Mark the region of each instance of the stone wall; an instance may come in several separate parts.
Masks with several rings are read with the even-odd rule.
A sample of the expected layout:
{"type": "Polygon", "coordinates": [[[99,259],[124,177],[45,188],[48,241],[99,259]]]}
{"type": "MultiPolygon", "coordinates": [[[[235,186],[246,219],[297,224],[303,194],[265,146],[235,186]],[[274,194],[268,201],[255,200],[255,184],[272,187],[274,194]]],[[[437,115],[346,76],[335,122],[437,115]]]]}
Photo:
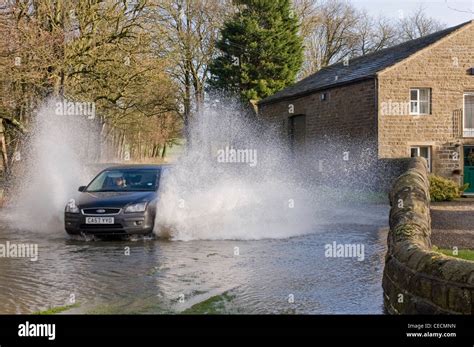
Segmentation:
{"type": "Polygon", "coordinates": [[[390,230],[388,236],[388,248],[383,278],[384,301],[387,311],[392,314],[474,314],[474,262],[453,258],[431,251],[431,230],[429,184],[427,172],[427,164],[425,158],[414,158],[409,162],[408,170],[395,181],[389,196],[391,205],[390,218],[390,230]]]}
{"type": "Polygon", "coordinates": [[[376,90],[376,84],[374,79],[368,79],[360,82],[322,90],[311,94],[288,99],[284,99],[269,103],[259,104],[259,116],[281,127],[283,139],[287,137],[288,121],[289,117],[296,115],[306,115],[306,145],[308,150],[313,150],[318,143],[326,137],[335,141],[339,138],[347,138],[359,141],[366,139],[375,144],[377,131],[376,90]],[[321,101],[321,94],[326,94],[326,99],[321,101]]]}
{"type": "MultiPolygon", "coordinates": [[[[326,184],[354,189],[370,189],[369,185],[376,187],[381,185],[375,180],[381,180],[387,177],[376,174],[376,166],[383,163],[377,163],[377,113],[376,82],[372,78],[355,83],[339,86],[322,90],[306,95],[259,104],[259,118],[277,127],[283,142],[288,140],[289,119],[296,115],[305,115],[305,135],[304,144],[299,149],[298,157],[302,160],[299,166],[305,168],[305,174],[310,173],[314,178],[322,180],[326,184]],[[325,94],[325,100],[320,96],[325,94]]],[[[388,168],[388,161],[384,167],[388,168]]]]}

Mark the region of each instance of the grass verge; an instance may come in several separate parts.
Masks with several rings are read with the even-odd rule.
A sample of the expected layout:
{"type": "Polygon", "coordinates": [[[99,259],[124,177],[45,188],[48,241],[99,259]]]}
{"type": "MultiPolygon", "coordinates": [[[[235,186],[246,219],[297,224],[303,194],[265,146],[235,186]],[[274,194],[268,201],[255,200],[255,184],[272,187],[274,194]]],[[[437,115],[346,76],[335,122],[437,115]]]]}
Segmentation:
{"type": "Polygon", "coordinates": [[[466,260],[474,261],[474,250],[470,249],[461,249],[457,251],[457,255],[453,254],[453,249],[434,248],[435,251],[439,252],[448,256],[449,256],[466,260]]]}
{"type": "Polygon", "coordinates": [[[198,303],[194,305],[182,312],[182,314],[221,314],[226,311],[227,306],[235,297],[226,292],[222,294],[214,296],[204,301],[198,303]]]}
{"type": "Polygon", "coordinates": [[[34,312],[31,314],[38,315],[52,315],[64,312],[73,308],[79,307],[79,304],[74,304],[72,305],[68,305],[62,306],[52,307],[46,310],[34,312]]]}

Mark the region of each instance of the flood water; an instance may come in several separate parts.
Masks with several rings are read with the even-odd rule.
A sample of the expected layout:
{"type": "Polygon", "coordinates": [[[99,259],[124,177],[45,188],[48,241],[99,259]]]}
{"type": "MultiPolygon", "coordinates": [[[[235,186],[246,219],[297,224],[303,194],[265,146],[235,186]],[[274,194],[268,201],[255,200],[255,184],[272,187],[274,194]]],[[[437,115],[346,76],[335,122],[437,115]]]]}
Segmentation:
{"type": "Polygon", "coordinates": [[[388,205],[368,205],[339,211],[331,217],[332,222],[317,226],[312,234],[284,239],[271,239],[251,241],[173,241],[148,239],[104,241],[71,240],[62,229],[48,231],[16,230],[13,221],[7,219],[8,210],[2,210],[0,216],[0,243],[38,243],[38,261],[22,258],[0,258],[0,313],[29,313],[69,304],[72,297],[78,306],[67,312],[76,313],[180,313],[209,298],[230,297],[216,312],[252,314],[264,313],[327,314],[383,314],[381,281],[386,244],[388,205]],[[325,256],[325,245],[334,242],[344,244],[362,244],[365,248],[365,260],[359,261],[355,258],[329,258],[325,256]]]}

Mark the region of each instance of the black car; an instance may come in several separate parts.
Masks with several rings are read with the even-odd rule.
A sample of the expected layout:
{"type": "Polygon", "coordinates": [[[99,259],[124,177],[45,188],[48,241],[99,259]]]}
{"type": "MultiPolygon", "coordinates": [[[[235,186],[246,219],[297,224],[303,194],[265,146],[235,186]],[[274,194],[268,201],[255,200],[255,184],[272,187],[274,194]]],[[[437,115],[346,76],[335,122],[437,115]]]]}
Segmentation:
{"type": "Polygon", "coordinates": [[[76,199],[71,199],[65,207],[65,228],[68,234],[74,235],[89,234],[100,236],[139,235],[147,235],[153,232],[160,179],[166,167],[162,165],[128,165],[111,167],[102,171],[86,186],[79,187],[80,196],[76,199]]]}

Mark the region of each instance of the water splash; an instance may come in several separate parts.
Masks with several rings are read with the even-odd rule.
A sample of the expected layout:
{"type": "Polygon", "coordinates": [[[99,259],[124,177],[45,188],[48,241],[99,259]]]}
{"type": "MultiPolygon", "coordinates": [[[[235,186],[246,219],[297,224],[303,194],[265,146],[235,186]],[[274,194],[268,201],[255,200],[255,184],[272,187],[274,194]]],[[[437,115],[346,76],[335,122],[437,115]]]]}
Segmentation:
{"type": "MultiPolygon", "coordinates": [[[[334,222],[335,209],[341,211],[341,194],[337,187],[325,188],[318,171],[318,161],[312,158],[313,152],[297,158],[292,157],[287,151],[288,145],[278,134],[280,129],[275,129],[242,112],[238,105],[226,102],[226,106],[208,105],[191,125],[191,146],[162,180],[157,211],[155,235],[173,240],[222,239],[251,240],[269,238],[285,238],[315,232],[317,225],[334,222]]],[[[13,190],[14,213],[10,215],[16,228],[41,232],[56,232],[63,229],[63,212],[66,202],[77,195],[76,187],[87,183],[97,171],[97,167],[85,165],[97,156],[96,152],[100,147],[94,123],[82,116],[58,114],[56,107],[58,100],[48,100],[38,111],[34,119],[30,136],[24,148],[13,190]]],[[[324,165],[326,178],[352,193],[355,188],[340,178],[345,175],[337,168],[324,165]]],[[[339,153],[343,149],[360,147],[364,153],[365,144],[340,144],[337,140],[320,147],[327,153],[339,153]]],[[[369,154],[366,162],[354,161],[354,170],[362,172],[365,180],[370,182],[374,180],[367,169],[375,156],[369,154]]]]}
{"type": "Polygon", "coordinates": [[[21,151],[21,160],[17,163],[11,204],[16,228],[39,231],[57,231],[63,229],[63,213],[66,202],[76,194],[78,186],[87,182],[93,172],[86,165],[94,156],[94,152],[97,147],[94,139],[92,122],[81,115],[65,114],[58,111],[59,99],[48,99],[38,110],[34,116],[31,131],[26,142],[21,151]]]}
{"type": "Polygon", "coordinates": [[[160,200],[158,204],[155,233],[161,237],[168,237],[174,240],[217,239],[231,239],[248,240],[268,238],[285,238],[312,232],[315,224],[324,222],[321,197],[315,193],[310,184],[299,179],[301,172],[295,169],[294,162],[287,156],[285,143],[278,138],[275,129],[269,129],[250,116],[244,116],[236,104],[224,107],[214,107],[210,104],[191,125],[191,146],[183,157],[179,159],[162,182],[160,200]],[[256,160],[252,163],[249,153],[254,153],[256,160]]]}

